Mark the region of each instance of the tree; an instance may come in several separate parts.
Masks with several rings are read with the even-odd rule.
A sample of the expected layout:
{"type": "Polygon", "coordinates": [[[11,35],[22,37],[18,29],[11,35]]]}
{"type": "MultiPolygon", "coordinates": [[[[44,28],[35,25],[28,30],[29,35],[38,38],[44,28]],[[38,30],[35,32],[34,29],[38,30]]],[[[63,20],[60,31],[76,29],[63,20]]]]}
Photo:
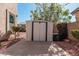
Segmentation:
{"type": "Polygon", "coordinates": [[[64,10],[62,13],[63,18],[62,16],[63,22],[70,22],[71,17],[72,18],[69,14],[69,10],[64,10]]]}
{"type": "Polygon", "coordinates": [[[32,15],[31,15],[33,18],[33,20],[38,20],[39,19],[39,15],[37,10],[31,11],[32,15]]]}
{"type": "Polygon", "coordinates": [[[71,18],[70,13],[69,15],[69,10],[64,8],[63,7],[61,4],[57,3],[53,3],[47,4],[49,3],[45,3],[41,4],[39,3],[34,5],[36,5],[36,10],[35,10],[31,12],[32,14],[33,20],[40,20],[38,19],[49,21],[53,21],[54,23],[61,22],[61,21],[64,22],[69,22],[71,18]]]}
{"type": "Polygon", "coordinates": [[[16,40],[16,34],[19,30],[20,28],[16,26],[13,26],[12,29],[14,33],[15,37],[16,40]]]}
{"type": "Polygon", "coordinates": [[[40,20],[44,19],[42,20],[48,20],[49,16],[48,18],[49,14],[49,12],[48,14],[49,10],[48,5],[46,4],[36,4],[37,8],[36,6],[36,10],[32,11],[31,10],[33,20],[37,20],[35,19],[39,20],[42,19],[40,20]],[[36,11],[36,12],[35,13],[35,11],[36,11]]]}
{"type": "Polygon", "coordinates": [[[53,17],[50,19],[54,22],[55,22],[59,21],[62,10],[62,8],[60,4],[54,3],[55,4],[51,4],[50,7],[50,14],[51,12],[50,17],[53,17]]]}

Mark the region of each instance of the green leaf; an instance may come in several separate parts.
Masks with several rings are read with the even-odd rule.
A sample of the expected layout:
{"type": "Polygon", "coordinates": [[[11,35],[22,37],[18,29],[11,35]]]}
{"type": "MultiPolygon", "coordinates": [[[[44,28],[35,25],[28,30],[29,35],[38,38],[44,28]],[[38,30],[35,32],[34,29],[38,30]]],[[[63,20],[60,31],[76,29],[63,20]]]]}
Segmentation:
{"type": "Polygon", "coordinates": [[[68,16],[69,14],[69,10],[65,10],[64,12],[63,10],[63,16],[68,16]]]}
{"type": "Polygon", "coordinates": [[[72,17],[73,16],[68,16],[68,19],[71,19],[72,17]]]}

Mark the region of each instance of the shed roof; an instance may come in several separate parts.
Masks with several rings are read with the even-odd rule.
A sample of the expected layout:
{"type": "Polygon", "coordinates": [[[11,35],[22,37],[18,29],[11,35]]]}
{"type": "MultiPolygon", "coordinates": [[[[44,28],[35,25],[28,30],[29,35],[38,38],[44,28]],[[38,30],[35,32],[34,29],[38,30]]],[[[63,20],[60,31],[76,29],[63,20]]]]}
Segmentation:
{"type": "Polygon", "coordinates": [[[41,20],[29,20],[25,22],[51,22],[53,21],[49,21],[41,20]]]}

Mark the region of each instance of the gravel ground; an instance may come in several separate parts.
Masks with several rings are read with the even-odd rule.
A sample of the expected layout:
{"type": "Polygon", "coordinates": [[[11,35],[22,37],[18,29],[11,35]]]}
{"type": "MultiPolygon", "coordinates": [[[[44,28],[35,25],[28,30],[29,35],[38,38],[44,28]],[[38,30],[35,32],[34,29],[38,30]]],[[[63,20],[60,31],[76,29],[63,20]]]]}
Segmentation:
{"type": "Polygon", "coordinates": [[[74,56],[79,56],[79,46],[77,46],[78,42],[77,43],[74,41],[70,42],[62,41],[56,41],[58,42],[53,42],[55,43],[62,48],[71,55],[74,56]]]}

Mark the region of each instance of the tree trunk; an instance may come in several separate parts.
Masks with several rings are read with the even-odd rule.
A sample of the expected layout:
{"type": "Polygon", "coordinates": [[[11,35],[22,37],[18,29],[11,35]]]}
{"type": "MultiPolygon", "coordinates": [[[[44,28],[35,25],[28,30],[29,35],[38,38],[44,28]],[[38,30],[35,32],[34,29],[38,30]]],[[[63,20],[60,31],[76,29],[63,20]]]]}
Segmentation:
{"type": "Polygon", "coordinates": [[[16,38],[16,31],[15,33],[15,40],[16,38]]]}

